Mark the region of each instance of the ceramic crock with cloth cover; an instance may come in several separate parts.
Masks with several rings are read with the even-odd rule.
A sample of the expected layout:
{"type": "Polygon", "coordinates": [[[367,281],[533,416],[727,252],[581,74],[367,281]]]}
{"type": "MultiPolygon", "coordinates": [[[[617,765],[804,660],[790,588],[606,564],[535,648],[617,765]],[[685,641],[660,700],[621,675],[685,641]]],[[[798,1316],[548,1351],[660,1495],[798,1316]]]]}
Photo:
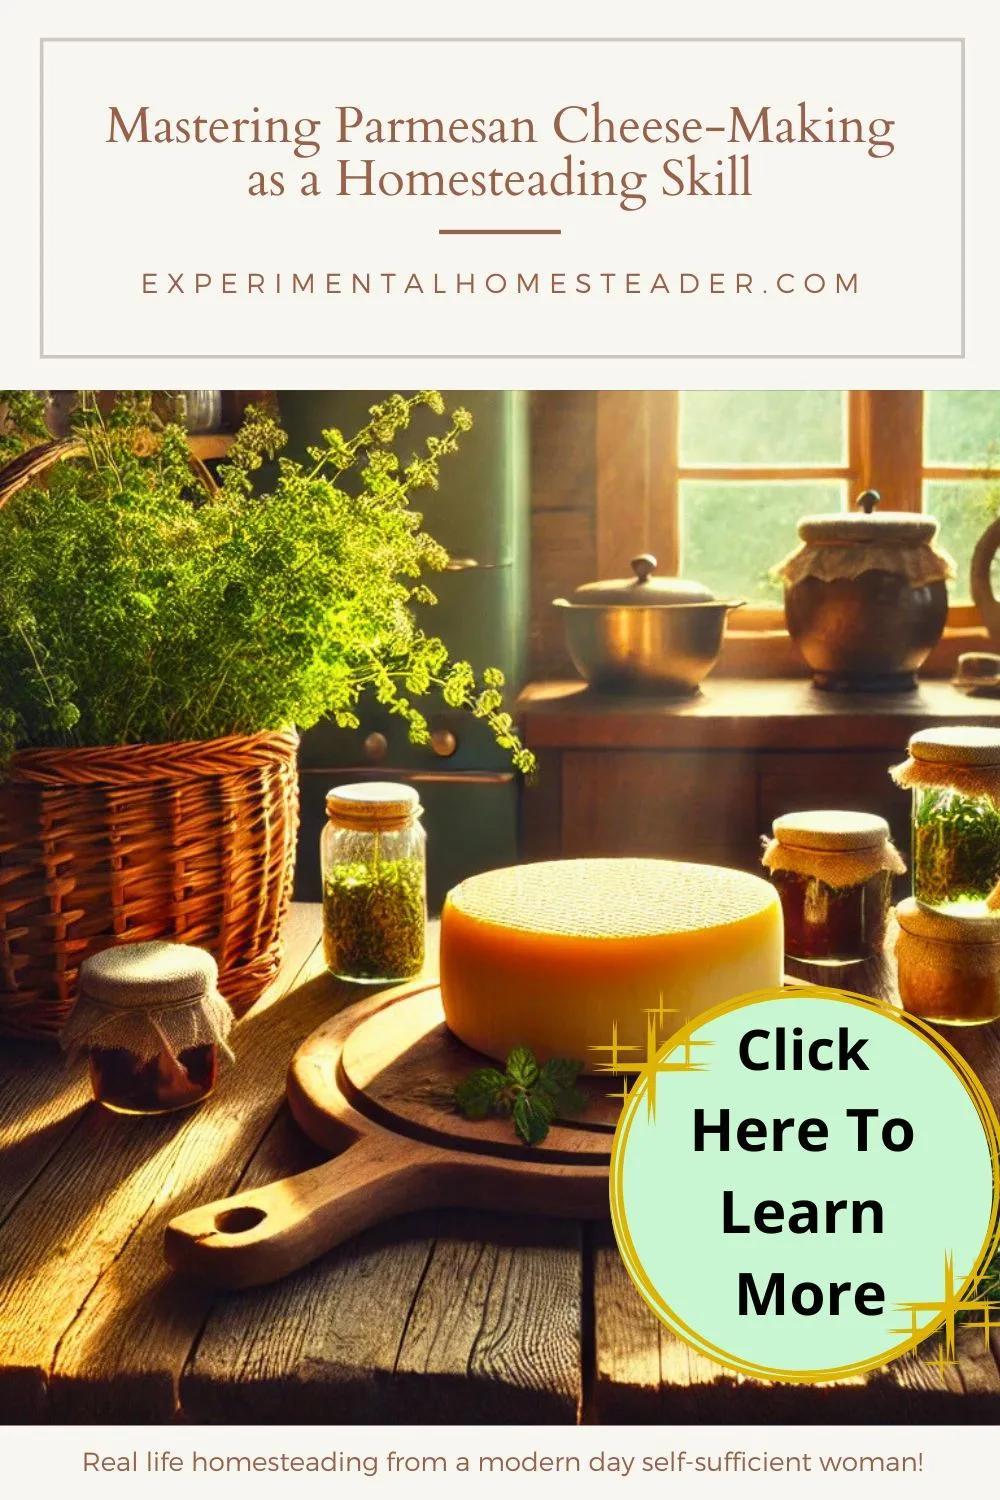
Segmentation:
{"type": "Polygon", "coordinates": [[[888,691],[914,689],[918,670],[943,632],[948,606],[947,581],[956,575],[953,559],[935,543],[939,523],[931,516],[907,512],[875,511],[880,496],[868,490],[859,497],[859,511],[807,516],[797,526],[802,545],[775,570],[784,583],[787,628],[813,673],[814,685],[829,690],[888,691]]]}

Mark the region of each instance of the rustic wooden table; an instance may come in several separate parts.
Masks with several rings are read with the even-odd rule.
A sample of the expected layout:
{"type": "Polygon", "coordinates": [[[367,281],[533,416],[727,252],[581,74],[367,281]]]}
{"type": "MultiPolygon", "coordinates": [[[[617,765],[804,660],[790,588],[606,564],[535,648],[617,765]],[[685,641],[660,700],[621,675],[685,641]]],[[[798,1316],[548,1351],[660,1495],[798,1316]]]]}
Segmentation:
{"type": "MultiPolygon", "coordinates": [[[[283,1099],[284,1071],[297,1044],[325,1017],[357,996],[322,972],[317,907],[293,908],[285,964],[270,994],[235,1031],[238,1062],[206,1105],[191,1114],[145,1120],[119,1118],[88,1102],[87,1080],[44,1049],[12,1044],[0,1047],[0,1421],[358,1422],[1000,1421],[1000,1339],[987,1346],[981,1332],[961,1332],[958,1363],[941,1368],[917,1352],[877,1373],[824,1388],[767,1385],[733,1376],[687,1348],[658,1323],[627,1279],[608,1227],[458,1211],[413,1215],[358,1238],[281,1284],[237,1294],[216,1294],[169,1274],[161,1256],[164,1225],[179,1212],[237,1189],[301,1170],[321,1158],[290,1121],[283,1099]]],[[[991,1026],[956,1036],[963,1050],[1000,1100],[1000,1029],[991,1026]]],[[[851,978],[851,988],[883,993],[892,978],[879,968],[851,978]]]]}

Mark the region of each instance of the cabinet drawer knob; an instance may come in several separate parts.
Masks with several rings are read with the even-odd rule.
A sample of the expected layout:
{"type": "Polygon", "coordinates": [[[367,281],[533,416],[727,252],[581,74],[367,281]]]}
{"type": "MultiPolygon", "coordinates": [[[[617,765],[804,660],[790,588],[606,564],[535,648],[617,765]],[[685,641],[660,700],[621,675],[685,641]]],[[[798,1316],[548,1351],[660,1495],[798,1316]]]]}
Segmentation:
{"type": "Polygon", "coordinates": [[[452,756],[457,748],[457,738],[451,730],[445,729],[438,729],[431,732],[431,744],[435,754],[440,757],[445,758],[452,756]]]}
{"type": "Polygon", "coordinates": [[[386,736],[380,732],[374,731],[366,736],[363,742],[363,748],[367,759],[371,762],[378,762],[384,759],[388,749],[388,741],[386,736]]]}

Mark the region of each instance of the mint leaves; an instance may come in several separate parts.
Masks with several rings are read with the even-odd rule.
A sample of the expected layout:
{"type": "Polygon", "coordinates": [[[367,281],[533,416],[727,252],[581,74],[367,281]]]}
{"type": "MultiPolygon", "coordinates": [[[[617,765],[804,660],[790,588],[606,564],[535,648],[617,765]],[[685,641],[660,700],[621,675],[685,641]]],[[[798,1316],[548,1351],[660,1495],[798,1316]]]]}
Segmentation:
{"type": "Polygon", "coordinates": [[[539,1144],[547,1136],[551,1123],[557,1116],[581,1112],[587,1105],[586,1095],[575,1086],[583,1064],[572,1059],[554,1058],[540,1066],[529,1047],[518,1046],[508,1054],[504,1073],[493,1067],[476,1068],[454,1091],[455,1104],[461,1114],[469,1120],[482,1120],[492,1114],[510,1116],[519,1139],[529,1146],[539,1144]]]}

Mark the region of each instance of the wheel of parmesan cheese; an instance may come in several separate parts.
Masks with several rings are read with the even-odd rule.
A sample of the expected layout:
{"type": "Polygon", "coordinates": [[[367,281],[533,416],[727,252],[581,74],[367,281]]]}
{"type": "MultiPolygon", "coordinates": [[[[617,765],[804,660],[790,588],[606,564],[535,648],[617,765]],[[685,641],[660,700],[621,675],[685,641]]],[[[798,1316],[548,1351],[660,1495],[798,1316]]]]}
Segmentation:
{"type": "Polygon", "coordinates": [[[695,1015],[734,997],[783,982],[783,928],[780,904],[774,887],[757,876],[720,867],[655,859],[609,858],[543,862],[490,871],[464,880],[448,894],[441,917],[440,980],[444,1012],[450,1030],[470,1047],[501,1061],[517,1045],[528,1045],[541,1061],[553,1056],[576,1058],[589,1072],[598,1068],[616,1026],[619,1045],[641,1048],[624,1056],[638,1058],[646,1051],[647,1011],[661,1008],[672,1013],[658,1026],[662,1040],[695,1015]]]}

